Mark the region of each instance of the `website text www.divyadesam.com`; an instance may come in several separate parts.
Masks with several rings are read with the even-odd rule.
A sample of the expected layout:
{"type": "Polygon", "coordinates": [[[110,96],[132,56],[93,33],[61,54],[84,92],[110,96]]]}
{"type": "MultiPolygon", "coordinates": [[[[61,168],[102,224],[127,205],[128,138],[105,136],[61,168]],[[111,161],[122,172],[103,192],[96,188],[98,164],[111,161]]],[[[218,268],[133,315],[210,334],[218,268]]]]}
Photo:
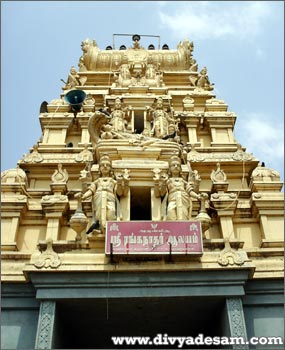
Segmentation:
{"type": "Polygon", "coordinates": [[[280,345],[284,345],[284,339],[281,337],[253,337],[247,340],[242,337],[234,337],[216,336],[212,337],[201,334],[195,337],[187,336],[170,336],[167,334],[158,334],[154,337],[140,336],[126,336],[122,337],[116,336],[111,337],[114,346],[120,346],[164,346],[171,346],[179,348],[196,345],[198,346],[209,345],[219,345],[223,346],[230,345],[273,345],[271,346],[280,345]]]}

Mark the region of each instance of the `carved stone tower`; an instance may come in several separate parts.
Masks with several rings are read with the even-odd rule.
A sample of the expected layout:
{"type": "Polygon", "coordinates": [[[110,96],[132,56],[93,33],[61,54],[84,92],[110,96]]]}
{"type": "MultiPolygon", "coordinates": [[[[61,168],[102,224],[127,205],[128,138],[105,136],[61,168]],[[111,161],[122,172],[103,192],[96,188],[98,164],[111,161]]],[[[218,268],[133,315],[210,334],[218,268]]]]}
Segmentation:
{"type": "MultiPolygon", "coordinates": [[[[173,51],[165,45],[160,49],[142,47],[140,35],[134,35],[132,47],[99,49],[95,40],[86,39],[81,45],[83,53],[79,60],[78,68],[72,67],[59,98],[42,104],[39,118],[43,136],[18,163],[16,168],[2,171],[2,235],[1,239],[4,312],[12,312],[9,331],[22,311],[20,326],[30,334],[28,341],[20,332],[17,338],[21,349],[35,347],[39,349],[76,346],[112,348],[110,335],[125,335],[124,328],[128,324],[129,335],[137,335],[133,319],[139,318],[137,327],[142,327],[141,335],[152,335],[151,331],[178,335],[199,335],[240,336],[245,339],[255,336],[278,336],[282,333],[283,222],[284,203],[280,176],[275,170],[265,167],[236,140],[233,133],[237,116],[223,100],[216,99],[205,67],[199,68],[193,56],[194,43],[183,39],[173,51]],[[200,233],[200,251],[188,247],[199,242],[197,236],[182,234],[185,222],[189,229],[200,233]],[[153,305],[159,306],[150,321],[147,315],[153,305]],[[78,335],[77,320],[84,312],[78,335]],[[118,235],[107,238],[108,234],[119,229],[118,235]],[[119,244],[124,245],[124,251],[115,251],[119,244]],[[165,320],[163,331],[159,327],[161,319],[165,320]],[[107,317],[101,309],[107,303],[107,317]],[[144,250],[136,253],[135,245],[144,250]],[[184,309],[191,309],[195,312],[185,313],[184,309]],[[162,310],[168,308],[167,318],[162,310]],[[134,232],[138,226],[141,234],[134,232]],[[26,318],[31,326],[26,328],[26,318]],[[188,324],[194,325],[189,332],[188,324]]],[[[13,339],[6,338],[3,349],[13,348],[13,339]]]]}

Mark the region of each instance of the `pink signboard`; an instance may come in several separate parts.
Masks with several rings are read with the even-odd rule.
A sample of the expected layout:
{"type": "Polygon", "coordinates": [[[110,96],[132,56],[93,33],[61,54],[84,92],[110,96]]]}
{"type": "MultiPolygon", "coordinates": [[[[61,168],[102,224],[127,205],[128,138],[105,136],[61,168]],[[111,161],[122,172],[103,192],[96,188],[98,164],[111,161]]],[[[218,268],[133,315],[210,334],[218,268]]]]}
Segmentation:
{"type": "Polygon", "coordinates": [[[183,255],[190,254],[201,255],[203,252],[201,223],[196,221],[134,221],[130,222],[108,221],[106,230],[105,253],[108,255],[112,254],[117,255],[143,254],[147,255],[152,254],[178,254],[183,255]]]}

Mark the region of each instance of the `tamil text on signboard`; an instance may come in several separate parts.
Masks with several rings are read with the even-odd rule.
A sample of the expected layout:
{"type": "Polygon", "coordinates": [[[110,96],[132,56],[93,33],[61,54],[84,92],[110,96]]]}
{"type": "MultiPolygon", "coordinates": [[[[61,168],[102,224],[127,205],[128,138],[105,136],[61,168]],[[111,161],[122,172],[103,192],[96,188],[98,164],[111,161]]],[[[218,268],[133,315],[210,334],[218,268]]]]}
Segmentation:
{"type": "Polygon", "coordinates": [[[107,224],[105,250],[106,254],[128,255],[131,254],[178,254],[192,254],[201,255],[203,251],[201,228],[200,222],[188,221],[139,221],[127,222],[109,221],[107,224]]]}

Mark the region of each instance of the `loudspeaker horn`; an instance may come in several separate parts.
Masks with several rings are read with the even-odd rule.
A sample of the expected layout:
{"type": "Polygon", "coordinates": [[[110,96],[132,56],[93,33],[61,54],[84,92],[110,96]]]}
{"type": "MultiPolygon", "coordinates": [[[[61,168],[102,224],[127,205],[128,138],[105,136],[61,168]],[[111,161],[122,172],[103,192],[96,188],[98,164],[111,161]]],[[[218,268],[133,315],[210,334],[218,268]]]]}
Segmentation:
{"type": "Polygon", "coordinates": [[[80,111],[82,105],[86,97],[86,93],[83,90],[75,89],[70,91],[65,95],[65,99],[72,107],[73,111],[77,111],[76,112],[80,111]]]}

